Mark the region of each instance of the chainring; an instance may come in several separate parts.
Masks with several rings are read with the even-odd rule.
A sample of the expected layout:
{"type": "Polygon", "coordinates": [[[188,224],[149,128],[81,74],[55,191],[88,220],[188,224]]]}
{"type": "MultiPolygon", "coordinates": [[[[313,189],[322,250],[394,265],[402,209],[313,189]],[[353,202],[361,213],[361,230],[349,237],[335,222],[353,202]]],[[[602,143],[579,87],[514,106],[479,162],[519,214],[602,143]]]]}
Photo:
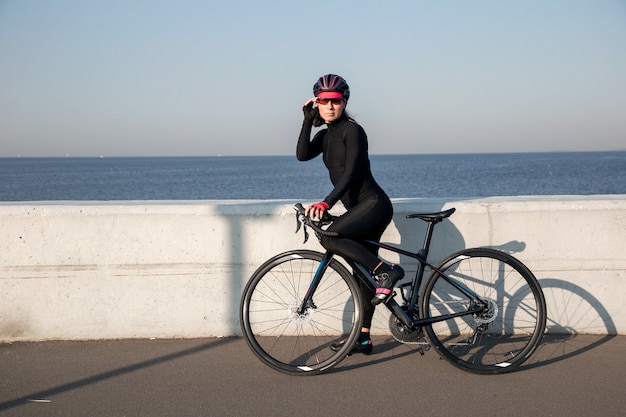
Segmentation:
{"type": "Polygon", "coordinates": [[[429,346],[429,343],[425,340],[423,331],[421,327],[412,330],[408,328],[397,318],[392,314],[391,314],[389,318],[389,327],[392,337],[397,341],[404,344],[417,344],[429,346]]]}

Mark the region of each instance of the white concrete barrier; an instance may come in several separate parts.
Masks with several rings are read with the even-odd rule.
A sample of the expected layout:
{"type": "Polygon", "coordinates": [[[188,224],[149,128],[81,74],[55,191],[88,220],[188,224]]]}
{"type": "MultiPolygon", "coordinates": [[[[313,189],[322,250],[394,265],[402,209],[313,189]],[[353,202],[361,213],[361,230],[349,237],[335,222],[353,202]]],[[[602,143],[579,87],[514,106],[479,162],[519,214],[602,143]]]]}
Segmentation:
{"type": "MultiPolygon", "coordinates": [[[[275,253],[296,248],[322,249],[313,237],[304,245],[301,234],[296,235],[292,201],[137,201],[133,202],[62,202],[0,203],[0,342],[24,340],[223,336],[239,334],[238,309],[243,286],[256,267],[275,253]]],[[[414,249],[422,243],[423,223],[418,220],[406,220],[405,214],[457,207],[457,213],[436,227],[431,253],[433,259],[441,259],[445,255],[465,247],[490,246],[511,252],[531,268],[542,284],[548,306],[548,331],[558,333],[626,334],[626,272],[626,195],[494,198],[470,200],[394,200],[395,217],[382,240],[414,249]]],[[[375,319],[375,332],[386,333],[387,314],[379,307],[375,319]]],[[[411,272],[416,266],[382,252],[391,261],[401,261],[411,272]]]]}

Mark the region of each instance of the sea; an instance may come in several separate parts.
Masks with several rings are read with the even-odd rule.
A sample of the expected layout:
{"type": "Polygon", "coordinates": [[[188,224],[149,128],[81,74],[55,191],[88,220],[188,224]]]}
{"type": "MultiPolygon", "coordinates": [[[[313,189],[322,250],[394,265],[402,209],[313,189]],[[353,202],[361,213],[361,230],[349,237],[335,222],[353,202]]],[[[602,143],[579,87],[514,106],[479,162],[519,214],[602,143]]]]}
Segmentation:
{"type": "MultiPolygon", "coordinates": [[[[306,162],[297,161],[294,156],[213,156],[209,157],[178,157],[0,158],[0,202],[42,201],[182,200],[260,200],[277,199],[300,200],[322,200],[332,188],[321,158],[306,162]]],[[[581,195],[626,194],[626,151],[606,152],[493,153],[469,154],[370,155],[371,166],[375,179],[392,198],[478,198],[498,196],[541,195],[581,195]]]]}

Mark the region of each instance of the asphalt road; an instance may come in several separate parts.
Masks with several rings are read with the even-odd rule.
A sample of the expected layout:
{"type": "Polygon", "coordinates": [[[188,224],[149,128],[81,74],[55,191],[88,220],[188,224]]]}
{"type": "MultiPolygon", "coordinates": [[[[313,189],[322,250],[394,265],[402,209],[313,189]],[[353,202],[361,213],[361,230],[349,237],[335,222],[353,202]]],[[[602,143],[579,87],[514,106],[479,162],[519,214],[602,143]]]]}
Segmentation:
{"type": "Polygon", "coordinates": [[[387,337],[376,338],[373,356],[353,355],[326,374],[314,376],[290,376],[274,371],[258,361],[241,338],[224,338],[165,340],[118,340],[75,342],[66,341],[0,344],[0,416],[280,416],[500,416],[626,416],[626,337],[577,336],[573,337],[548,337],[529,362],[516,372],[495,376],[476,375],[457,369],[430,350],[422,356],[413,347],[398,344],[387,337]]]}

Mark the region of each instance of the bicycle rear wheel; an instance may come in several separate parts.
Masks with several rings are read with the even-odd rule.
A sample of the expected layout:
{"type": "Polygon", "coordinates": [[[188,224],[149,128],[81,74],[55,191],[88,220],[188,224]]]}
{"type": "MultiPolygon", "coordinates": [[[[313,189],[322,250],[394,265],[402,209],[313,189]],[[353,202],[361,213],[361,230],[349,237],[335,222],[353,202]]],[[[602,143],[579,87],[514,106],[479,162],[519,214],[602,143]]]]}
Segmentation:
{"type": "MultiPolygon", "coordinates": [[[[481,313],[465,315],[434,323],[425,327],[431,343],[443,356],[462,369],[476,373],[495,374],[513,371],[535,351],[541,340],[546,325],[546,309],[544,295],[538,282],[530,270],[516,258],[503,252],[491,249],[479,248],[464,250],[450,256],[442,262],[438,269],[479,296],[489,307],[481,313]]],[[[469,298],[443,278],[437,271],[433,271],[424,289],[420,309],[421,317],[431,317],[466,312],[472,307],[469,298]]]]}
{"type": "Polygon", "coordinates": [[[324,255],[318,252],[305,250],[295,250],[275,256],[258,268],[245,287],[240,306],[241,329],[248,344],[257,357],[268,366],[285,373],[306,375],[318,373],[328,369],[340,362],[350,351],[357,339],[361,325],[361,303],[358,286],[353,276],[341,263],[334,259],[329,263],[309,303],[303,311],[298,311],[309,288],[324,255]],[[347,340],[337,352],[330,349],[330,343],[347,340]]]}

